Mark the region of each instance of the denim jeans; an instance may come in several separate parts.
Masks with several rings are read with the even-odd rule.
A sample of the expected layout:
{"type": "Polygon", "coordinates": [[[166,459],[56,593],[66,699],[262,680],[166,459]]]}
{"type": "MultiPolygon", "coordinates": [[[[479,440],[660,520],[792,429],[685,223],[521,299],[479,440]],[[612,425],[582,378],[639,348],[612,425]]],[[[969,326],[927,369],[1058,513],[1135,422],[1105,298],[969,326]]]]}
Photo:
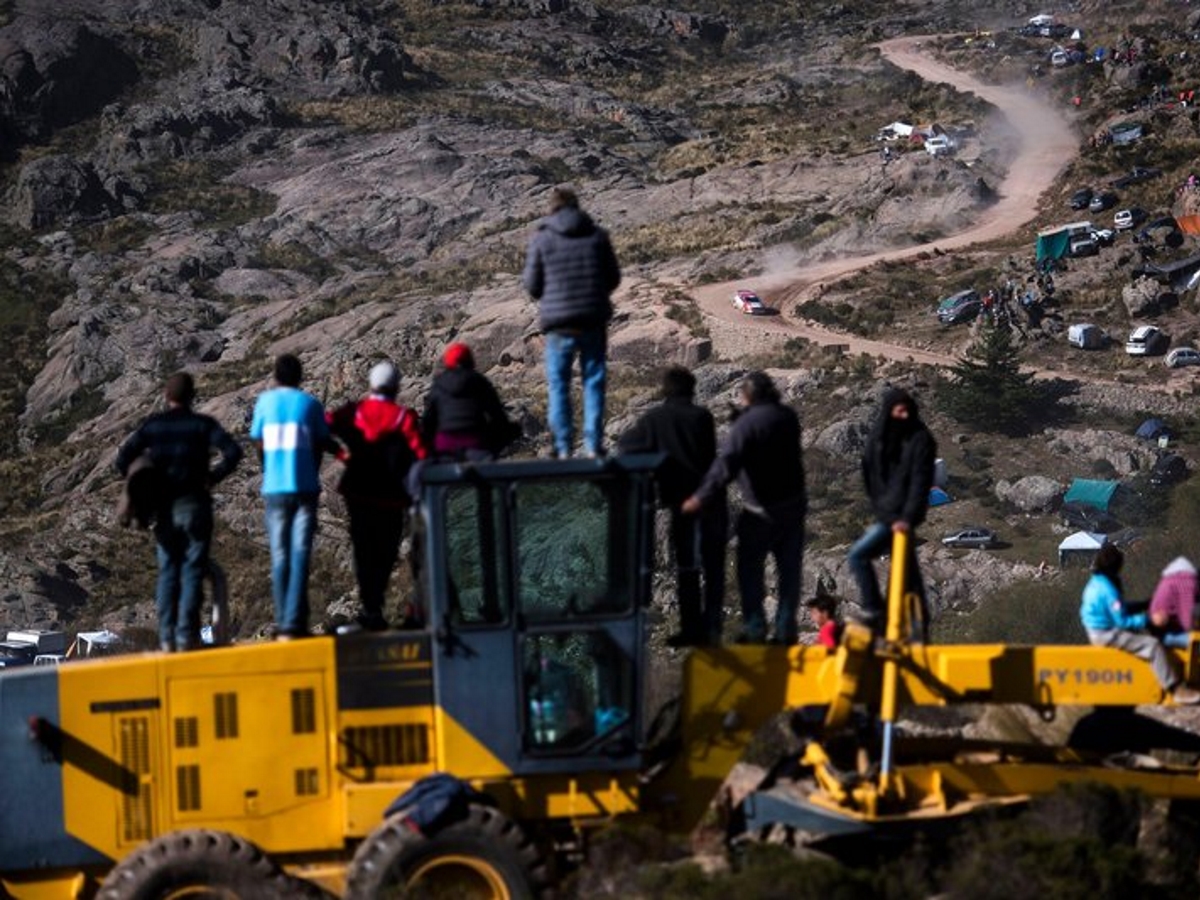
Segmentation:
{"type": "MultiPolygon", "coordinates": [[[[874,559],[890,552],[892,545],[892,530],[890,524],[875,522],[869,526],[848,553],[848,564],[858,587],[860,603],[869,624],[873,626],[882,626],[886,624],[887,609],[880,591],[872,563],[874,559]]],[[[924,586],[916,554],[916,534],[910,530],[906,566],[906,591],[916,594],[920,598],[926,629],[928,625],[924,586]]]]}
{"type": "Polygon", "coordinates": [[[584,331],[550,331],[545,336],[545,363],[548,391],[548,418],[556,453],[561,457],[570,456],[573,447],[574,425],[571,397],[572,368],[575,356],[579,355],[582,381],[583,405],[583,446],[585,452],[598,455],[603,449],[604,406],[605,402],[607,333],[603,327],[584,331]]]}
{"type": "Polygon", "coordinates": [[[773,640],[784,643],[795,643],[798,633],[797,618],[801,585],[804,530],[802,519],[791,521],[775,521],[748,511],[742,511],[738,520],[737,578],[741,595],[744,634],[749,640],[760,641],[766,637],[764,604],[765,594],[765,561],[769,552],[774,558],[776,567],[778,604],[774,625],[773,640]]]}
{"type": "Polygon", "coordinates": [[[276,624],[280,633],[295,635],[306,634],[308,629],[309,608],[307,587],[312,543],[316,527],[318,494],[283,493],[265,495],[266,525],[270,547],[272,583],[276,624]]]}
{"type": "Polygon", "coordinates": [[[155,598],[158,617],[159,639],[161,648],[184,650],[200,645],[200,622],[203,597],[203,580],[208,568],[213,523],[210,497],[203,494],[178,497],[158,515],[155,533],[157,544],[156,552],[159,569],[155,598]]]}

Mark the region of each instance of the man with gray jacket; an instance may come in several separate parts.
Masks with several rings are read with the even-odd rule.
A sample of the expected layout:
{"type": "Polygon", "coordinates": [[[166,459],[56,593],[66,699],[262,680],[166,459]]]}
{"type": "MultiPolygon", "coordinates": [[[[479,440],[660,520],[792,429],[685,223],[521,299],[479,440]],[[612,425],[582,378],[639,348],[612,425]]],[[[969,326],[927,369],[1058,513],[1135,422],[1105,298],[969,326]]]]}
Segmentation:
{"type": "Polygon", "coordinates": [[[548,392],[548,418],[557,458],[570,457],[573,447],[574,424],[570,395],[574,357],[579,356],[583,394],[583,448],[586,456],[602,456],[606,374],[607,324],[613,313],[610,295],[620,282],[620,270],[607,233],[580,210],[576,194],[568,188],[556,187],[551,193],[550,214],[541,221],[529,245],[522,281],[527,291],[539,303],[541,327],[545,335],[545,362],[548,392]]]}

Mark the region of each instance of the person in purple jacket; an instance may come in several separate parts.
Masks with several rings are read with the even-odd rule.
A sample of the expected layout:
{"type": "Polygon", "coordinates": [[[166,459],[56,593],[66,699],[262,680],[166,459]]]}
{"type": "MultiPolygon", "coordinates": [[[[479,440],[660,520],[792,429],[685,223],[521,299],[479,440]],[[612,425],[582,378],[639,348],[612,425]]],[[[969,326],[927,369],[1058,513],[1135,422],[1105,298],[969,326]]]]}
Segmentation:
{"type": "Polygon", "coordinates": [[[551,193],[550,214],[541,220],[529,245],[522,280],[527,291],[539,304],[540,326],[545,335],[545,363],[548,392],[548,419],[557,458],[570,457],[573,447],[574,425],[571,401],[571,377],[575,357],[579,356],[583,394],[583,449],[586,456],[602,456],[606,373],[607,326],[613,312],[610,296],[620,282],[620,269],[607,233],[580,209],[575,192],[558,186],[551,193]]]}

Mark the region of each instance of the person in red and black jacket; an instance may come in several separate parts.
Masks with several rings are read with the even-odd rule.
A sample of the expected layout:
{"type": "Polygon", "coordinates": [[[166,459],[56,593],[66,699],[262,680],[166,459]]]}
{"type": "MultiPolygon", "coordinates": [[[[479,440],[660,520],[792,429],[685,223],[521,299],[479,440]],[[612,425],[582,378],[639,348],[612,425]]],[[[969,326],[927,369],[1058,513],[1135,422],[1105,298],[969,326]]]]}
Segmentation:
{"type": "Polygon", "coordinates": [[[428,456],[421,434],[419,416],[415,411],[396,402],[400,374],[390,361],[381,361],[371,369],[369,379],[370,393],[364,399],[343,405],[327,415],[331,432],[345,447],[338,455],[346,466],[337,488],[346,500],[355,569],[362,609],[357,623],[367,630],[385,630],[388,626],[383,611],[388,581],[398,557],[405,517],[412,500],[404,484],[414,463],[428,456]]]}

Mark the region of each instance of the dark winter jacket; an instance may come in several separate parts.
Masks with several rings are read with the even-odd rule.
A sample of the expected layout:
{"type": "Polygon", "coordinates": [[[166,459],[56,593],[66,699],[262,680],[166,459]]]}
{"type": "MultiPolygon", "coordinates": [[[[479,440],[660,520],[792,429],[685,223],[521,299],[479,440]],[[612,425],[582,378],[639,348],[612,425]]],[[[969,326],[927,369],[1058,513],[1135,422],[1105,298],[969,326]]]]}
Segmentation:
{"type": "Polygon", "coordinates": [[[742,411],[727,435],[720,452],[706,474],[697,495],[704,505],[713,502],[733,479],[737,478],[745,509],[779,523],[792,523],[803,519],[807,509],[805,479],[801,454],[801,430],[798,416],[790,407],[773,400],[754,403],[742,411]]]}
{"type": "Polygon", "coordinates": [[[666,460],[658,472],[660,499],[664,505],[675,508],[696,491],[716,454],[715,426],[712,413],[683,397],[671,397],[646,413],[619,439],[618,446],[621,453],[661,452],[666,454],[666,460]]]}
{"type": "Polygon", "coordinates": [[[862,469],[868,496],[874,514],[879,521],[887,525],[902,520],[914,528],[924,521],[934,474],[937,449],[935,440],[919,416],[915,400],[904,390],[892,389],[885,393],[878,419],[868,439],[862,462],[862,469]],[[898,402],[909,405],[910,417],[905,422],[890,418],[890,411],[898,402]]]}
{"type": "Polygon", "coordinates": [[[525,288],[540,305],[540,324],[543,331],[566,329],[588,330],[603,327],[611,317],[613,312],[610,295],[620,282],[620,270],[607,233],[593,222],[588,215],[573,207],[565,207],[543,219],[530,243],[522,279],[525,288]]]}
{"type": "Polygon", "coordinates": [[[133,463],[144,454],[148,454],[155,473],[155,482],[165,493],[159,500],[167,503],[178,497],[207,494],[208,487],[224,478],[236,467],[243,454],[241,447],[213,418],[182,407],[175,407],[147,418],[121,447],[116,458],[116,468],[123,477],[128,474],[133,463]],[[214,466],[210,464],[214,452],[221,457],[214,466]]]}
{"type": "Polygon", "coordinates": [[[427,398],[422,424],[426,446],[436,447],[438,433],[454,436],[456,445],[466,446],[468,442],[475,447],[496,454],[519,436],[520,427],[510,420],[494,387],[484,375],[473,369],[463,368],[451,368],[440,372],[435,378],[427,398]]]}

